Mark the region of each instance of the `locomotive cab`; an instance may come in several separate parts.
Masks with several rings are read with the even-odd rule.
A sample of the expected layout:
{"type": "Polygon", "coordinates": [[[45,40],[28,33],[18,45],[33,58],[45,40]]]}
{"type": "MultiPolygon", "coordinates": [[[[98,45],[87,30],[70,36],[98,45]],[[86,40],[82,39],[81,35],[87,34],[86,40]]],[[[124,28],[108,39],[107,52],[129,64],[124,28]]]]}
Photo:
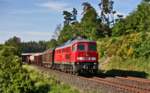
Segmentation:
{"type": "Polygon", "coordinates": [[[85,43],[85,41],[83,42],[78,42],[73,45],[72,50],[72,51],[74,54],[75,55],[73,59],[74,59],[76,70],[79,72],[89,72],[96,73],[98,70],[98,55],[96,47],[96,42],[92,41],[94,42],[90,41],[91,42],[87,41],[85,43]]]}

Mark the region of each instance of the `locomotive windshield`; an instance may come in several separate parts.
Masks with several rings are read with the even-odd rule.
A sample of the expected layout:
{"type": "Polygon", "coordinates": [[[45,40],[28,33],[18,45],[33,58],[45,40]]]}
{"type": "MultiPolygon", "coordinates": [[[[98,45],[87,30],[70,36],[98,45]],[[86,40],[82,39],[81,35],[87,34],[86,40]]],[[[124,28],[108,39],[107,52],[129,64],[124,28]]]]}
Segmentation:
{"type": "Polygon", "coordinates": [[[92,51],[96,51],[96,45],[94,44],[89,44],[88,46],[88,50],[92,51]]]}
{"type": "Polygon", "coordinates": [[[91,43],[86,43],[88,44],[84,43],[79,43],[78,45],[77,43],[77,47],[75,44],[72,48],[72,51],[96,51],[97,50],[96,45],[97,44],[91,43]]]}
{"type": "Polygon", "coordinates": [[[77,50],[84,51],[85,50],[85,46],[81,44],[79,44],[77,48],[77,50]]]}

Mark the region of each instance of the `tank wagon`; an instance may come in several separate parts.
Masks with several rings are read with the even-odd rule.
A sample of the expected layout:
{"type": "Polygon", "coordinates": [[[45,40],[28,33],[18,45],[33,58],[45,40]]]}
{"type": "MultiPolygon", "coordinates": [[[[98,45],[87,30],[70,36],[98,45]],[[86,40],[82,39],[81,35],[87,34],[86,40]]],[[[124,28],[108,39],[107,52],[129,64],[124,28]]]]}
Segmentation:
{"type": "MultiPolygon", "coordinates": [[[[97,46],[95,41],[92,41],[81,38],[77,38],[73,40],[70,40],[63,45],[61,46],[59,46],[53,49],[49,49],[37,56],[42,56],[42,57],[38,59],[37,58],[38,62],[37,61],[33,62],[36,64],[41,62],[42,65],[46,67],[48,67],[52,69],[60,70],[65,72],[69,72],[75,74],[90,72],[91,73],[97,73],[98,69],[98,55],[96,46],[97,46]]],[[[36,56],[38,55],[34,55],[32,56],[36,56]]]]}

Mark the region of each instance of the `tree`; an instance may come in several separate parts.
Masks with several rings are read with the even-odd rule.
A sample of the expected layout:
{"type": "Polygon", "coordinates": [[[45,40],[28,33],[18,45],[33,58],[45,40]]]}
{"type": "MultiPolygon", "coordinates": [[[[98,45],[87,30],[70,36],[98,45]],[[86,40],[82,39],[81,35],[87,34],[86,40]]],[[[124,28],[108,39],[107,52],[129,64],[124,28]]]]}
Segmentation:
{"type": "Polygon", "coordinates": [[[56,26],[54,33],[54,35],[52,35],[52,38],[57,40],[60,34],[61,29],[61,27],[62,29],[61,24],[60,24],[56,26]]]}
{"type": "Polygon", "coordinates": [[[114,2],[115,1],[109,0],[101,0],[101,1],[99,5],[99,6],[101,10],[101,18],[104,23],[106,23],[106,25],[111,26],[112,23],[112,27],[113,26],[115,22],[114,15],[116,12],[116,10],[115,12],[113,8],[114,2]]]}
{"type": "Polygon", "coordinates": [[[150,15],[149,17],[150,13],[150,5],[149,0],[144,0],[140,3],[142,4],[139,4],[136,10],[134,11],[128,16],[124,19],[119,20],[115,25],[113,28],[113,34],[114,36],[118,36],[131,33],[136,32],[149,32],[150,30],[150,25],[149,27],[150,23],[150,15]]]}
{"type": "Polygon", "coordinates": [[[74,37],[79,36],[87,37],[88,39],[95,40],[99,38],[102,38],[107,36],[111,36],[111,30],[108,25],[104,24],[94,8],[95,7],[92,7],[90,3],[86,2],[85,2],[81,5],[83,5],[83,17],[81,18],[81,22],[76,21],[77,11],[74,7],[72,13],[67,11],[63,11],[64,19],[65,19],[65,23],[61,30],[59,31],[59,35],[57,40],[57,44],[60,45],[65,42],[74,37]]]}
{"type": "Polygon", "coordinates": [[[9,39],[5,42],[6,45],[10,45],[16,47],[21,43],[21,39],[18,37],[15,36],[9,39]]]}
{"type": "Polygon", "coordinates": [[[18,37],[15,36],[9,39],[5,42],[5,45],[10,46],[11,46],[17,49],[18,55],[20,55],[21,51],[21,39],[18,37]]]}
{"type": "Polygon", "coordinates": [[[72,13],[71,13],[67,11],[63,11],[64,19],[65,19],[64,24],[65,25],[69,25],[72,19],[72,13]]]}
{"type": "Polygon", "coordinates": [[[33,41],[28,41],[30,42],[22,42],[21,45],[21,52],[24,53],[31,53],[42,52],[46,50],[47,48],[47,42],[45,41],[41,41],[37,42],[33,41]]]}
{"type": "Polygon", "coordinates": [[[103,24],[96,11],[89,3],[85,2],[84,4],[83,2],[84,9],[83,7],[84,14],[81,20],[81,24],[83,28],[82,30],[83,30],[85,36],[88,37],[90,38],[88,39],[96,40],[97,38],[104,37],[108,35],[108,36],[111,35],[111,32],[108,26],[104,24],[103,24]]]}
{"type": "Polygon", "coordinates": [[[76,23],[77,21],[77,11],[74,7],[72,11],[72,12],[67,11],[63,11],[64,18],[65,22],[64,20],[64,25],[69,25],[71,23],[76,23]]]}
{"type": "Polygon", "coordinates": [[[58,39],[58,45],[60,45],[72,38],[73,33],[76,33],[74,32],[73,31],[72,26],[70,25],[65,25],[61,31],[59,36],[58,39]]]}
{"type": "Polygon", "coordinates": [[[77,22],[77,9],[73,8],[72,13],[72,21],[77,22]]]}
{"type": "Polygon", "coordinates": [[[97,16],[96,10],[88,3],[86,2],[82,4],[84,8],[83,9],[83,13],[84,11],[83,15],[84,14],[81,20],[81,24],[83,28],[83,32],[85,36],[91,38],[89,39],[93,39],[94,35],[94,33],[95,33],[97,29],[96,30],[96,25],[98,14],[97,16]]]}
{"type": "Polygon", "coordinates": [[[92,8],[91,4],[87,2],[85,2],[82,4],[83,8],[83,13],[81,14],[85,14],[88,10],[92,8]]]}
{"type": "Polygon", "coordinates": [[[55,39],[51,39],[47,44],[47,48],[56,48],[57,44],[57,41],[55,39]]]}

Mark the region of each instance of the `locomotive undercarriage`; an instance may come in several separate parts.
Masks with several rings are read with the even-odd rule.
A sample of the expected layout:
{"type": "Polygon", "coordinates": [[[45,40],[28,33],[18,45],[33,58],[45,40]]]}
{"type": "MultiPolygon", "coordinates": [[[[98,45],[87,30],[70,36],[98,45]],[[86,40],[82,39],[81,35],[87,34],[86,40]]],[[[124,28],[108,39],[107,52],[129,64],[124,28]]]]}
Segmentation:
{"type": "Polygon", "coordinates": [[[81,62],[83,63],[79,63],[75,64],[76,68],[77,71],[81,73],[92,73],[96,74],[98,70],[98,63],[88,62],[81,62]]]}
{"type": "Polygon", "coordinates": [[[58,70],[69,73],[76,74],[76,75],[85,73],[96,74],[98,70],[98,63],[90,62],[91,63],[87,62],[83,62],[85,63],[74,63],[70,64],[72,63],[68,64],[57,64],[59,63],[52,64],[54,65],[50,68],[57,70],[58,70]]]}

